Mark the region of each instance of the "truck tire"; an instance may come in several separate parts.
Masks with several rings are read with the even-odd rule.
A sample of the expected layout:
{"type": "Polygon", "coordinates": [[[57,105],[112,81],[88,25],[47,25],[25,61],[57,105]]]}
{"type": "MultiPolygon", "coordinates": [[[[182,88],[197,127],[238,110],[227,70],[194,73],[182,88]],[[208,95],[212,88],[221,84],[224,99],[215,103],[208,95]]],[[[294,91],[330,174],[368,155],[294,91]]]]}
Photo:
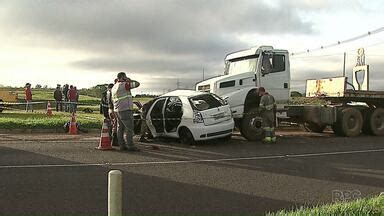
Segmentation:
{"type": "Polygon", "coordinates": [[[326,125],[324,124],[319,124],[311,122],[305,122],[304,124],[304,128],[309,132],[322,133],[326,127],[326,125]]]}
{"type": "Polygon", "coordinates": [[[340,126],[339,122],[335,122],[335,123],[331,125],[331,127],[333,131],[336,136],[343,136],[343,134],[341,128],[341,124],[340,126]]]}
{"type": "Polygon", "coordinates": [[[336,122],[334,122],[331,126],[331,127],[333,131],[336,136],[344,136],[344,135],[341,128],[341,123],[342,109],[338,109],[337,112],[337,117],[336,122]]]}
{"type": "Polygon", "coordinates": [[[368,116],[367,121],[369,125],[370,131],[372,135],[381,136],[383,136],[384,134],[384,109],[382,108],[377,108],[369,115],[368,116]]]}
{"type": "Polygon", "coordinates": [[[346,108],[341,111],[340,119],[339,117],[338,120],[340,122],[337,122],[340,126],[341,131],[342,135],[348,137],[352,137],[360,135],[362,129],[363,123],[363,117],[360,111],[354,108],[346,108]]]}
{"type": "Polygon", "coordinates": [[[363,117],[364,116],[362,131],[364,134],[369,135],[373,135],[373,133],[371,129],[370,122],[371,124],[371,120],[370,119],[373,112],[374,111],[370,109],[366,109],[362,112],[364,113],[363,117]]]}
{"type": "Polygon", "coordinates": [[[4,109],[4,104],[2,99],[0,99],[0,111],[1,113],[4,109]]]}
{"type": "Polygon", "coordinates": [[[264,131],[261,126],[261,119],[257,113],[258,113],[258,109],[256,108],[251,108],[244,116],[242,121],[240,130],[243,137],[250,141],[254,141],[261,140],[264,138],[264,131]]]}

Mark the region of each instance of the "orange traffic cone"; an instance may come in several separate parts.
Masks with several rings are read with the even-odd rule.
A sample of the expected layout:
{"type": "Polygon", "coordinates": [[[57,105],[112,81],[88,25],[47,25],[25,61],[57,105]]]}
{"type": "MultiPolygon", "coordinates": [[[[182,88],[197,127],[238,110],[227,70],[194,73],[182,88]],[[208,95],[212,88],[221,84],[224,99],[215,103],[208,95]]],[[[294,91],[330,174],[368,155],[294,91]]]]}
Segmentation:
{"type": "Polygon", "coordinates": [[[52,110],[50,102],[48,100],[47,106],[47,110],[46,115],[50,117],[51,115],[52,117],[52,110]]]}
{"type": "Polygon", "coordinates": [[[110,138],[108,130],[108,119],[104,119],[104,121],[101,132],[101,136],[99,146],[98,145],[97,149],[102,150],[110,150],[114,149],[112,147],[110,138]]]}
{"type": "Polygon", "coordinates": [[[69,127],[69,134],[76,135],[74,134],[78,134],[77,126],[76,125],[76,120],[75,115],[73,112],[72,115],[69,127]]]}

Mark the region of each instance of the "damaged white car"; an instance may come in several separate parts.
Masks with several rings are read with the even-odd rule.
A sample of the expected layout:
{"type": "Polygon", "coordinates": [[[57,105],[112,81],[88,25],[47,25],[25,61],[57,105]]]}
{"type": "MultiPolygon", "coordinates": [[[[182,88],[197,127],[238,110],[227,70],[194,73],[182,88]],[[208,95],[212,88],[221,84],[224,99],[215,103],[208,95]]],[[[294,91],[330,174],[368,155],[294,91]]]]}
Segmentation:
{"type": "Polygon", "coordinates": [[[230,108],[220,97],[210,93],[200,92],[189,90],[176,90],[163,95],[156,99],[148,110],[146,117],[146,122],[154,138],[155,137],[167,137],[180,138],[181,142],[187,144],[192,144],[196,141],[213,139],[218,138],[230,138],[234,127],[234,121],[232,117],[230,108]]]}

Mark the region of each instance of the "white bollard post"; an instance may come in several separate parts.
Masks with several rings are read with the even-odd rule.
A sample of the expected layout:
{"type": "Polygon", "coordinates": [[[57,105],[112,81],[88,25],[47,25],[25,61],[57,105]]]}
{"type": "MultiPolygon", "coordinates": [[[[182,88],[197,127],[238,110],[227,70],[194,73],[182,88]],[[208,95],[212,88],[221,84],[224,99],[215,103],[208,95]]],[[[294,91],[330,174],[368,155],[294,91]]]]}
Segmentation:
{"type": "Polygon", "coordinates": [[[112,170],[109,172],[108,181],[108,216],[122,216],[122,172],[119,170],[112,170]]]}

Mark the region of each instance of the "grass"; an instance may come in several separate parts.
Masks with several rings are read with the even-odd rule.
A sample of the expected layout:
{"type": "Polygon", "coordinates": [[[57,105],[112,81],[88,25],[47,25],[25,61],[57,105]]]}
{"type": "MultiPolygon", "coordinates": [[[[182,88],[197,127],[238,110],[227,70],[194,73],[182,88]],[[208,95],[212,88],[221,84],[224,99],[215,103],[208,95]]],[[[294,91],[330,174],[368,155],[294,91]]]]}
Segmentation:
{"type": "MultiPolygon", "coordinates": [[[[62,112],[55,112],[55,107],[52,103],[53,116],[49,117],[45,114],[46,104],[40,105],[34,105],[35,113],[27,112],[29,113],[24,112],[25,106],[23,105],[14,106],[10,106],[11,109],[5,110],[0,114],[0,129],[59,129],[63,128],[63,125],[70,120],[70,114],[62,112]]],[[[77,121],[82,128],[94,129],[95,128],[99,129],[102,125],[103,117],[99,109],[100,107],[97,101],[97,105],[78,105],[77,121]],[[86,108],[92,109],[93,113],[85,113],[81,112],[86,108]]],[[[135,101],[139,100],[142,104],[150,100],[150,98],[136,98],[135,101]]]]}
{"type": "Polygon", "coordinates": [[[343,203],[343,202],[321,206],[310,208],[301,207],[300,209],[293,211],[282,211],[275,213],[268,213],[267,216],[304,216],[311,215],[309,216],[335,215],[350,216],[359,215],[384,215],[384,196],[376,196],[378,197],[360,199],[352,202],[343,203]]]}
{"type": "MultiPolygon", "coordinates": [[[[0,113],[0,129],[58,129],[63,128],[63,125],[70,120],[70,113],[55,112],[55,105],[53,95],[54,89],[36,89],[32,88],[33,97],[33,101],[36,102],[51,101],[52,110],[54,111],[54,115],[48,118],[45,114],[47,103],[38,104],[34,104],[33,107],[36,112],[32,113],[24,113],[25,105],[9,105],[6,110],[0,113]]],[[[100,114],[100,98],[93,97],[85,95],[80,95],[78,108],[77,121],[84,128],[100,128],[104,117],[100,114]],[[88,114],[81,112],[87,108],[91,109],[94,112],[88,114]]],[[[1,89],[14,91],[18,93],[20,102],[24,102],[24,91],[22,88],[16,89],[11,89],[3,88],[1,89]]],[[[151,98],[143,98],[134,98],[134,101],[140,101],[142,104],[148,102],[151,98]]]]}
{"type": "MultiPolygon", "coordinates": [[[[17,111],[6,111],[0,114],[0,128],[3,129],[59,129],[63,128],[63,125],[70,120],[70,113],[54,112],[53,116],[49,117],[43,112],[33,113],[28,113],[17,111]]],[[[101,114],[95,113],[88,114],[79,112],[76,117],[77,122],[79,123],[82,128],[89,128],[87,129],[97,128],[97,129],[101,128],[103,117],[101,114]]]]}

